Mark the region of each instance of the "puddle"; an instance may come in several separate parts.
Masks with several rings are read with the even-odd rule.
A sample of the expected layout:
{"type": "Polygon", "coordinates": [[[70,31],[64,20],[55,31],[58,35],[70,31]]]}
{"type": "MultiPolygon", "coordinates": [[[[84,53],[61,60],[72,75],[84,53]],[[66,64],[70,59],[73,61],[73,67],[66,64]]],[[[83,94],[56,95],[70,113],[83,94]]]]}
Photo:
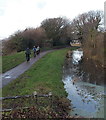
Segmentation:
{"type": "Polygon", "coordinates": [[[72,59],[70,58],[66,60],[66,63],[63,68],[63,77],[64,87],[66,91],[68,94],[68,99],[71,100],[71,105],[72,111],[70,111],[70,115],[73,116],[79,115],[80,116],[94,118],[104,118],[104,97],[106,97],[106,95],[104,93],[104,87],[99,85],[93,84],[89,82],[89,76],[87,76],[87,78],[86,82],[84,81],[83,80],[83,76],[84,72],[83,71],[80,75],[79,72],[79,63],[83,55],[83,51],[81,51],[75,50],[77,51],[73,51],[72,58],[72,59]]]}
{"type": "Polygon", "coordinates": [[[3,77],[8,79],[12,77],[8,75],[6,75],[4,76],[3,77]]]}

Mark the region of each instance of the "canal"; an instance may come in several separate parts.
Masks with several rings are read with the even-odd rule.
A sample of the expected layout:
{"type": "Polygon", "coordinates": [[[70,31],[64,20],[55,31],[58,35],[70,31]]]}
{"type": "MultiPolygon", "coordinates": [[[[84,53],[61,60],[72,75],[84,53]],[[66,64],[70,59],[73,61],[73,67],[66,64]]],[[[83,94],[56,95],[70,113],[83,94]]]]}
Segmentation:
{"type": "Polygon", "coordinates": [[[104,75],[101,71],[100,76],[97,71],[97,66],[96,68],[92,66],[92,62],[91,64],[87,62],[86,61],[83,65],[83,52],[81,49],[77,49],[77,50],[72,51],[70,57],[67,58],[63,67],[63,78],[62,80],[64,84],[64,87],[66,91],[68,94],[67,98],[70,100],[71,108],[70,115],[73,116],[81,116],[87,118],[104,118],[104,99],[106,96],[106,95],[104,92],[104,86],[103,75],[104,75]],[[86,66],[86,70],[85,68],[86,66]],[[92,74],[93,72],[93,76],[92,74]]]}

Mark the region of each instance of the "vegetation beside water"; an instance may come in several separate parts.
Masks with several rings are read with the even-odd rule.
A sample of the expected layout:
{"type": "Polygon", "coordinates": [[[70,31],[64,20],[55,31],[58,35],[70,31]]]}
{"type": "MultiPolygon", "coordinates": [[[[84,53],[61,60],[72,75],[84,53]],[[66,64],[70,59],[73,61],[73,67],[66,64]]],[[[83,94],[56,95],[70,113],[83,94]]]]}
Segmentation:
{"type": "MultiPolygon", "coordinates": [[[[11,56],[11,61],[9,56],[3,56],[3,72],[7,71],[8,70],[25,61],[25,54],[24,57],[21,51],[25,50],[28,46],[31,50],[34,46],[40,46],[40,48],[53,47],[69,45],[71,41],[72,42],[77,42],[77,40],[82,43],[83,53],[84,51],[84,56],[83,60],[87,62],[83,62],[85,65],[84,70],[86,66],[86,63],[90,63],[91,60],[92,62],[92,68],[93,66],[97,69],[104,71],[105,66],[104,61],[104,54],[106,50],[104,49],[104,45],[106,36],[106,32],[104,32],[104,28],[102,28],[102,24],[101,23],[103,20],[103,15],[102,11],[90,11],[80,15],[71,21],[67,19],[59,17],[57,18],[53,18],[45,19],[38,28],[29,28],[22,31],[18,31],[14,34],[9,37],[4,43],[3,41],[3,55],[12,54],[14,51],[21,52],[17,54],[19,56],[11,56]]],[[[48,93],[49,91],[53,92],[54,95],[66,97],[66,93],[63,88],[63,85],[61,80],[62,74],[62,68],[67,50],[65,49],[63,50],[56,51],[52,53],[51,53],[44,57],[36,63],[35,63],[33,67],[22,75],[19,78],[12,82],[10,84],[3,88],[3,96],[17,95],[32,94],[32,92],[36,90],[39,93],[48,93]]],[[[93,76],[96,73],[94,72],[93,76]]]]}
{"type": "MultiPolygon", "coordinates": [[[[54,98],[53,99],[53,105],[55,105],[54,108],[47,107],[43,107],[39,108],[41,109],[40,111],[36,108],[30,108],[32,109],[36,109],[37,111],[42,112],[42,110],[47,111],[46,117],[48,117],[47,113],[50,115],[48,116],[53,118],[53,114],[50,114],[53,113],[55,118],[57,113],[57,117],[61,116],[62,117],[65,115],[67,115],[67,110],[64,111],[63,109],[69,109],[69,104],[66,98],[67,94],[64,89],[64,86],[62,80],[62,69],[67,51],[70,49],[68,48],[64,48],[66,49],[57,50],[51,53],[49,53],[42,58],[38,61],[27,71],[18,78],[10,83],[6,86],[3,88],[2,93],[3,96],[11,96],[32,94],[35,91],[37,91],[38,94],[47,94],[50,92],[52,92],[54,98]],[[51,112],[52,113],[48,113],[50,110],[51,112]]],[[[6,104],[3,100],[3,106],[7,105],[12,104],[11,101],[7,103],[6,104]]],[[[21,102],[24,104],[25,104],[26,100],[25,100],[21,102]]],[[[39,114],[40,115],[42,113],[39,113],[39,114]]],[[[33,116],[33,114],[30,115],[33,116]]],[[[18,102],[17,103],[18,105],[18,102]]]]}
{"type": "Polygon", "coordinates": [[[51,47],[62,46],[69,45],[71,41],[72,42],[77,42],[78,39],[81,44],[82,42],[82,46],[84,53],[84,58],[87,59],[94,60],[92,61],[97,62],[101,65],[99,66],[105,68],[104,61],[104,46],[105,40],[104,40],[106,32],[104,31],[103,24],[103,11],[93,11],[93,10],[81,14],[76,17],[71,21],[70,20],[63,17],[51,18],[46,19],[42,21],[40,26],[37,28],[26,28],[26,29],[22,31],[18,31],[14,34],[12,35],[3,42],[3,55],[9,54],[15,51],[19,52],[25,50],[28,46],[31,50],[33,47],[34,46],[40,46],[40,48],[51,47]]]}

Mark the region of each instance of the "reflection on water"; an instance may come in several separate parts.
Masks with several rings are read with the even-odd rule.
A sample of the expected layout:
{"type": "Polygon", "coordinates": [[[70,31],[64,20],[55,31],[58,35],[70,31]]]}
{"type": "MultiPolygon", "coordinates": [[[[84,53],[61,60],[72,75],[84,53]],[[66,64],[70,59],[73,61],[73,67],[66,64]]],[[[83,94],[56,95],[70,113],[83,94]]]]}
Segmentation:
{"type": "Polygon", "coordinates": [[[63,68],[63,78],[64,86],[68,94],[68,99],[71,100],[72,108],[74,109],[69,113],[73,116],[79,115],[80,116],[86,117],[103,118],[104,116],[104,88],[105,87],[90,83],[89,82],[89,76],[86,77],[88,77],[87,80],[83,81],[83,78],[85,73],[83,72],[79,74],[80,71],[79,66],[79,62],[81,59],[83,55],[83,51],[80,51],[76,50],[78,51],[73,51],[72,58],[67,59],[66,62],[66,63],[63,68]]]}
{"type": "Polygon", "coordinates": [[[85,82],[89,82],[93,84],[98,85],[104,86],[104,69],[99,66],[98,63],[94,62],[95,61],[83,59],[83,61],[79,66],[79,75],[82,75],[82,80],[85,82]]]}
{"type": "Polygon", "coordinates": [[[77,51],[73,51],[72,58],[72,63],[75,64],[79,64],[79,62],[81,59],[83,55],[83,51],[81,51],[75,50],[77,51]]]}

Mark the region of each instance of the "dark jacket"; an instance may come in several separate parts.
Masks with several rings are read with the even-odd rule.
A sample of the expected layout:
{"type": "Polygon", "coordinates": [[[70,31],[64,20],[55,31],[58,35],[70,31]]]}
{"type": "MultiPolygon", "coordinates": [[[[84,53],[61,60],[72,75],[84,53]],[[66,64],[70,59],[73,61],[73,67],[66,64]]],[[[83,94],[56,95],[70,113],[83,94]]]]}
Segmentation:
{"type": "Polygon", "coordinates": [[[29,48],[27,48],[25,52],[25,54],[29,54],[30,56],[31,53],[29,48]]]}

